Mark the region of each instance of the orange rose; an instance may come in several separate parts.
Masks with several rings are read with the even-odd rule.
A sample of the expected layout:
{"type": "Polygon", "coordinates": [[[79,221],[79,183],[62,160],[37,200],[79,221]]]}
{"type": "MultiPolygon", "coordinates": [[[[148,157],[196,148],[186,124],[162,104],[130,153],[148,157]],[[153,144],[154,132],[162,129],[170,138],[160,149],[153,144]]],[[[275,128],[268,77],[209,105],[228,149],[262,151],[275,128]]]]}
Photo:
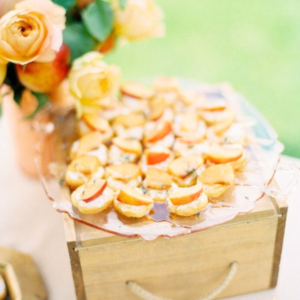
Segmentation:
{"type": "Polygon", "coordinates": [[[23,65],[33,61],[42,62],[49,62],[55,58],[55,54],[60,48],[62,44],[62,31],[65,26],[65,9],[55,4],[49,0],[25,0],[15,5],[15,9],[4,15],[0,20],[0,63],[12,62],[23,65]]]}

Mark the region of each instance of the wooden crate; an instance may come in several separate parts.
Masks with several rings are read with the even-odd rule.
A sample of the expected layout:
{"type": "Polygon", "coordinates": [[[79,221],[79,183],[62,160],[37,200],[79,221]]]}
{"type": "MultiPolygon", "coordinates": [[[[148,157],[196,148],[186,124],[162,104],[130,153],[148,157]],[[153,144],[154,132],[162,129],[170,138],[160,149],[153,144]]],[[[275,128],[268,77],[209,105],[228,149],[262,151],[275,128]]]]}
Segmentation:
{"type": "Polygon", "coordinates": [[[64,217],[66,236],[70,257],[75,287],[78,300],[124,300],[136,300],[141,299],[132,293],[126,284],[127,280],[133,280],[151,292],[162,297],[180,300],[194,299],[211,291],[221,282],[228,271],[231,262],[236,261],[238,265],[238,269],[233,279],[217,299],[276,287],[283,241],[287,211],[287,204],[264,196],[261,200],[257,201],[254,209],[250,214],[240,215],[230,222],[196,233],[170,239],[160,238],[151,242],[145,242],[138,238],[125,238],[103,232],[75,223],[68,216],[64,217]],[[81,245],[77,246],[76,235],[81,241],[81,245]]]}

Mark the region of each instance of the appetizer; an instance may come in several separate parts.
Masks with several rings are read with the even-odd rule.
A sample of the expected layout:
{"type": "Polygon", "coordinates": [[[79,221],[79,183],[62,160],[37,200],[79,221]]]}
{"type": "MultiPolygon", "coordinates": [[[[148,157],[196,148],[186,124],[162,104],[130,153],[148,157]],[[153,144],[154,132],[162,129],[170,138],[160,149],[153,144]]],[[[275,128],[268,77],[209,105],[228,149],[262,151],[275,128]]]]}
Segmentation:
{"type": "Polygon", "coordinates": [[[128,217],[140,218],[148,214],[153,207],[153,199],[147,195],[145,195],[141,189],[128,186],[124,186],[120,191],[118,195],[114,201],[114,206],[115,210],[128,217]]]}
{"type": "Polygon", "coordinates": [[[235,184],[235,171],[242,172],[247,163],[246,136],[243,126],[236,121],[236,114],[229,100],[215,93],[210,95],[202,90],[181,87],[176,78],[162,77],[155,80],[151,87],[135,82],[124,82],[120,88],[119,99],[106,98],[95,102],[89,111],[84,111],[78,123],[79,138],[73,142],[69,154],[69,163],[65,172],[65,181],[72,191],[71,202],[81,213],[88,214],[111,209],[129,218],[140,218],[146,216],[156,207],[162,207],[177,216],[190,216],[198,213],[207,206],[208,198],[216,199],[235,184]],[[162,203],[154,205],[155,201],[162,203]]]}
{"type": "Polygon", "coordinates": [[[194,215],[201,211],[201,210],[207,206],[208,202],[207,196],[203,192],[203,187],[201,183],[196,184],[196,185],[189,187],[173,189],[169,195],[167,202],[170,212],[180,216],[189,216],[194,215]]]}

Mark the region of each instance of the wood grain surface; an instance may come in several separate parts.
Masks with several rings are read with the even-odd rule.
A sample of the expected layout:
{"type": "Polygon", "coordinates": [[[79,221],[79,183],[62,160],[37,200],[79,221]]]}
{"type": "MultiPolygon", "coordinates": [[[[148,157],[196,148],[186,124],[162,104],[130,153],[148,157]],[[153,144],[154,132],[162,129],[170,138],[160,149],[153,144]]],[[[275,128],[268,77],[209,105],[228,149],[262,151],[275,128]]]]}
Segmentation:
{"type": "Polygon", "coordinates": [[[238,271],[235,277],[228,287],[221,293],[220,298],[232,296],[267,289],[276,286],[281,253],[287,207],[286,203],[278,203],[265,195],[261,200],[257,201],[254,209],[251,213],[242,215],[225,224],[192,234],[170,239],[159,239],[152,242],[145,242],[138,238],[129,239],[110,234],[81,225],[76,225],[80,230],[75,230],[74,222],[69,218],[65,216],[65,228],[75,280],[75,286],[85,287],[76,293],[79,300],[94,300],[98,299],[113,300],[123,299],[138,300],[137,296],[133,295],[126,285],[126,280],[133,280],[155,294],[164,297],[181,300],[192,299],[208,293],[220,283],[228,271],[230,263],[234,261],[238,261],[238,271]],[[81,244],[74,249],[74,243],[76,239],[76,231],[81,244]],[[73,262],[74,254],[76,263],[73,262]]]}

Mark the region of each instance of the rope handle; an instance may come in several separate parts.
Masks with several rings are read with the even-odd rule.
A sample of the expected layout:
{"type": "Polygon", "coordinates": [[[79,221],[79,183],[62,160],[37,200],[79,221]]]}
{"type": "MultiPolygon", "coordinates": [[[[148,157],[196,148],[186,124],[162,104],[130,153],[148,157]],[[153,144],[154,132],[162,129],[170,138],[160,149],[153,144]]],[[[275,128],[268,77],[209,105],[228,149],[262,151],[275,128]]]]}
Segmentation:
{"type": "MultiPolygon", "coordinates": [[[[195,299],[196,300],[212,300],[218,295],[226,288],[233,278],[236,273],[238,267],[238,263],[237,262],[233,262],[230,264],[230,268],[228,273],[223,280],[214,290],[207,294],[199,298],[195,299]]],[[[126,282],[126,283],[132,292],[141,298],[147,300],[172,300],[172,299],[160,297],[155,295],[148,291],[143,288],[135,282],[130,280],[126,282]]]]}

